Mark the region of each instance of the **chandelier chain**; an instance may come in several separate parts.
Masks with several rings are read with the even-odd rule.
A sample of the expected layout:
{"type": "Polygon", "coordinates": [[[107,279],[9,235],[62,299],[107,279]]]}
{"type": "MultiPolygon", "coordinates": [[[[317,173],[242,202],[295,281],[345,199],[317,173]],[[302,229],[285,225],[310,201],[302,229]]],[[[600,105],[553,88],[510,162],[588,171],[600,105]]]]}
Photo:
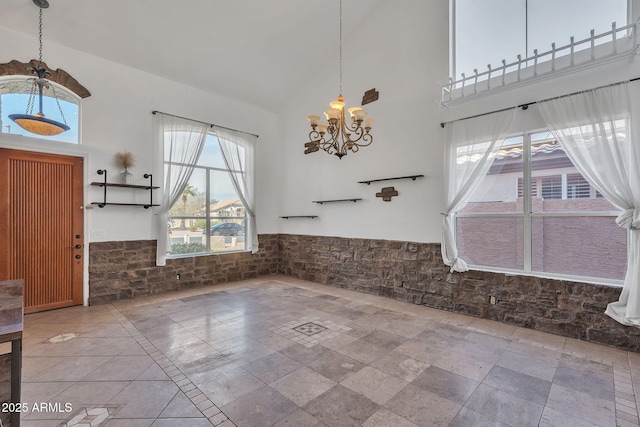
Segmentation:
{"type": "Polygon", "coordinates": [[[339,22],[340,26],[339,31],[339,90],[340,88],[339,94],[342,95],[342,74],[343,64],[342,41],[343,35],[342,33],[343,29],[342,4],[342,0],[340,0],[340,9],[339,22]]]}
{"type": "MultiPolygon", "coordinates": [[[[41,6],[39,9],[39,64],[38,68],[42,68],[43,56],[43,9],[41,6]]],[[[68,124],[56,93],[56,91],[53,83],[49,83],[46,87],[51,88],[53,96],[55,100],[60,113],[64,123],[68,124]]],[[[31,109],[28,113],[30,115],[33,108],[34,99],[30,99],[31,109]]],[[[35,99],[35,90],[32,96],[35,99]]]]}
{"type": "MultiPolygon", "coordinates": [[[[39,8],[39,24],[38,28],[39,32],[39,58],[38,69],[42,69],[43,55],[43,12],[42,8],[39,8]]],[[[37,79],[34,79],[32,85],[30,94],[27,105],[26,114],[32,115],[35,102],[35,99],[38,86],[37,79]]]]}
{"type": "Polygon", "coordinates": [[[34,112],[33,111],[35,100],[37,89],[37,84],[34,82],[31,87],[30,95],[28,101],[26,110],[26,114],[30,115],[34,112]]]}
{"type": "Polygon", "coordinates": [[[305,145],[305,154],[313,153],[321,149],[329,154],[333,154],[340,158],[346,155],[348,151],[355,153],[362,147],[370,145],[374,139],[370,133],[374,120],[369,118],[365,119],[366,111],[359,107],[345,108],[344,97],[342,96],[343,80],[343,1],[339,0],[339,95],[337,100],[329,103],[331,108],[324,113],[328,123],[320,123],[322,117],[318,115],[310,115],[306,117],[312,128],[309,134],[309,140],[305,145]],[[352,122],[347,123],[348,116],[352,122]]]}
{"type": "Polygon", "coordinates": [[[54,99],[55,99],[60,113],[65,124],[68,124],[66,120],[65,116],[61,107],[60,102],[56,93],[55,88],[53,83],[49,83],[51,84],[49,85],[52,90],[54,99]]]}
{"type": "Polygon", "coordinates": [[[39,10],[39,63],[38,68],[42,68],[43,46],[43,11],[41,7],[39,10]]]}

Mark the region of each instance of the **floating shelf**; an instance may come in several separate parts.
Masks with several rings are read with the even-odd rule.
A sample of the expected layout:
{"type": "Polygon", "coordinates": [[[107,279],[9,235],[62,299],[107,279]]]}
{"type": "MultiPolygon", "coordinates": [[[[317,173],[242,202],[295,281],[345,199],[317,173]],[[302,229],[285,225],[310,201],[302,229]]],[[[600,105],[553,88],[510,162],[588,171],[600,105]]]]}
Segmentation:
{"type": "Polygon", "coordinates": [[[150,179],[150,185],[137,185],[118,183],[113,183],[107,182],[107,171],[103,169],[100,169],[96,172],[100,175],[104,175],[104,182],[91,182],[90,185],[103,187],[103,202],[93,202],[90,204],[103,208],[108,205],[125,206],[140,206],[146,209],[150,207],[161,206],[153,203],[153,190],[158,189],[158,186],[153,186],[153,181],[152,174],[144,174],[144,178],[150,179]],[[149,190],[149,203],[129,203],[107,202],[107,187],[120,188],[127,188],[141,190],[149,190]]]}
{"type": "Polygon", "coordinates": [[[136,185],[129,184],[115,183],[93,182],[91,182],[90,186],[91,185],[96,186],[117,187],[124,188],[141,189],[148,190],[153,189],[157,189],[160,187],[156,186],[136,185]]]}
{"type": "Polygon", "coordinates": [[[313,215],[290,215],[288,216],[280,216],[281,219],[298,218],[307,218],[314,219],[318,217],[319,216],[313,215]]]}
{"type": "Polygon", "coordinates": [[[344,202],[355,202],[360,201],[363,199],[361,198],[352,198],[350,199],[339,199],[329,200],[315,201],[311,201],[314,203],[321,204],[325,203],[344,202]]]}
{"type": "Polygon", "coordinates": [[[108,205],[129,206],[141,206],[145,208],[161,206],[158,204],[148,204],[130,203],[104,202],[93,202],[90,204],[94,205],[98,205],[101,208],[108,205]]]}
{"type": "Polygon", "coordinates": [[[424,177],[424,175],[412,175],[408,176],[396,177],[389,178],[377,179],[362,181],[357,182],[369,185],[374,182],[379,182],[384,181],[395,180],[410,179],[414,181],[418,178],[424,177]]]}

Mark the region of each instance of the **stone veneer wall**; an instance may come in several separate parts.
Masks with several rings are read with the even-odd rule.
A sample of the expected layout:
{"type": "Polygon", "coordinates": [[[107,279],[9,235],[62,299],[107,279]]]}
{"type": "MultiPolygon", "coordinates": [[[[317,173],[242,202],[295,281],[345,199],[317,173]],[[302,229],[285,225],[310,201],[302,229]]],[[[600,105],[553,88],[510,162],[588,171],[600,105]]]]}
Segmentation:
{"type": "Polygon", "coordinates": [[[156,240],[99,242],[91,243],[89,249],[89,301],[91,305],[116,301],[183,289],[222,283],[258,277],[277,273],[278,234],[265,234],[259,236],[259,253],[239,252],[215,255],[168,259],[165,267],[157,267],[155,263],[156,251],[156,240]],[[176,274],[180,274],[180,280],[176,279],[176,274]]]}
{"type": "Polygon", "coordinates": [[[260,251],[256,254],[244,252],[167,260],[166,267],[155,267],[156,241],[126,241],[91,243],[89,269],[89,303],[98,304],[182,289],[229,282],[280,273],[302,279],[487,319],[640,352],[640,329],[622,326],[603,313],[607,304],[618,299],[621,288],[520,275],[473,271],[452,274],[442,262],[439,244],[285,234],[259,235],[260,251]],[[490,304],[490,296],[496,296],[496,305],[490,304]],[[176,281],[176,274],[181,274],[181,279],[176,281]]]}
{"type": "Polygon", "coordinates": [[[607,304],[618,299],[621,289],[616,287],[540,278],[529,276],[473,271],[451,274],[440,256],[440,244],[300,235],[280,234],[278,240],[278,259],[279,273],[324,284],[387,297],[403,301],[472,316],[490,319],[582,340],[594,342],[640,352],[640,329],[621,325],[603,314],[607,304]],[[490,296],[496,296],[496,305],[490,304],[490,296]]]}

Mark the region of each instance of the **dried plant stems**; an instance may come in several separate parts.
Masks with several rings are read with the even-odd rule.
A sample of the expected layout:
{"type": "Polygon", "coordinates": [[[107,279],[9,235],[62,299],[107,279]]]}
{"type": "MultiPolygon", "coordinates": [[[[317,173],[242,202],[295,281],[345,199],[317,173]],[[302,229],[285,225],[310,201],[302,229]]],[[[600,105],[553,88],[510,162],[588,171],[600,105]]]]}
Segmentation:
{"type": "Polygon", "coordinates": [[[135,158],[131,152],[125,151],[126,152],[122,152],[116,153],[115,158],[117,165],[125,169],[127,169],[133,167],[135,163],[135,158]]]}

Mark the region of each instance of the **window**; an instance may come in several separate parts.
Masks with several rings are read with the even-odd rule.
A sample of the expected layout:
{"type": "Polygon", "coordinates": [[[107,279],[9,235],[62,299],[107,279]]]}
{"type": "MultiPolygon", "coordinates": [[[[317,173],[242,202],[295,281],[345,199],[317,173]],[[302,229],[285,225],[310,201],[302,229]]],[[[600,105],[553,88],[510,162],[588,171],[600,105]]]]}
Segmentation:
{"type": "MultiPolygon", "coordinates": [[[[79,144],[79,98],[69,90],[50,81],[50,89],[43,89],[43,111],[48,118],[68,124],[71,129],[55,136],[47,136],[37,135],[26,131],[7,117],[11,114],[26,112],[32,88],[32,84],[28,81],[26,76],[12,76],[8,78],[0,78],[0,134],[14,134],[43,139],[79,144]],[[54,96],[51,88],[55,88],[55,92],[58,102],[54,96]]],[[[33,112],[37,114],[38,106],[37,95],[33,112]]]]}
{"type": "Polygon", "coordinates": [[[590,184],[579,174],[569,174],[565,176],[566,180],[566,198],[574,199],[581,198],[586,198],[595,197],[595,193],[592,194],[590,184]]]}
{"type": "Polygon", "coordinates": [[[626,231],[616,225],[615,218],[620,212],[592,187],[576,169],[560,145],[549,132],[522,134],[505,140],[491,168],[465,208],[456,214],[456,236],[460,257],[476,267],[481,267],[564,276],[619,280],[623,279],[626,269],[627,238],[626,231]]]}
{"type": "Polygon", "coordinates": [[[543,200],[562,199],[562,176],[551,176],[549,177],[541,177],[536,179],[537,182],[540,182],[541,196],[543,200]]]}
{"type": "MultiPolygon", "coordinates": [[[[234,188],[222,155],[217,136],[209,135],[191,176],[180,197],[169,210],[169,235],[171,255],[214,253],[245,250],[246,209],[234,188]]],[[[241,158],[244,158],[244,149],[240,146],[241,158]]]]}
{"type": "MultiPolygon", "coordinates": [[[[541,197],[546,200],[555,199],[568,199],[585,198],[602,197],[602,195],[590,186],[590,184],[577,172],[572,174],[566,174],[543,177],[536,177],[531,180],[531,193],[533,197],[541,197]]],[[[518,197],[524,197],[524,192],[523,178],[518,178],[518,197]]]]}
{"type": "Polygon", "coordinates": [[[463,73],[470,77],[476,68],[481,72],[486,71],[489,63],[496,69],[504,58],[509,63],[515,61],[518,54],[525,58],[533,55],[533,50],[537,49],[541,52],[549,50],[554,42],[559,46],[569,44],[570,37],[574,36],[576,41],[586,39],[593,28],[596,34],[610,31],[612,22],[616,22],[618,27],[625,26],[629,22],[627,0],[475,0],[453,0],[453,19],[451,76],[459,77],[463,73]]]}

